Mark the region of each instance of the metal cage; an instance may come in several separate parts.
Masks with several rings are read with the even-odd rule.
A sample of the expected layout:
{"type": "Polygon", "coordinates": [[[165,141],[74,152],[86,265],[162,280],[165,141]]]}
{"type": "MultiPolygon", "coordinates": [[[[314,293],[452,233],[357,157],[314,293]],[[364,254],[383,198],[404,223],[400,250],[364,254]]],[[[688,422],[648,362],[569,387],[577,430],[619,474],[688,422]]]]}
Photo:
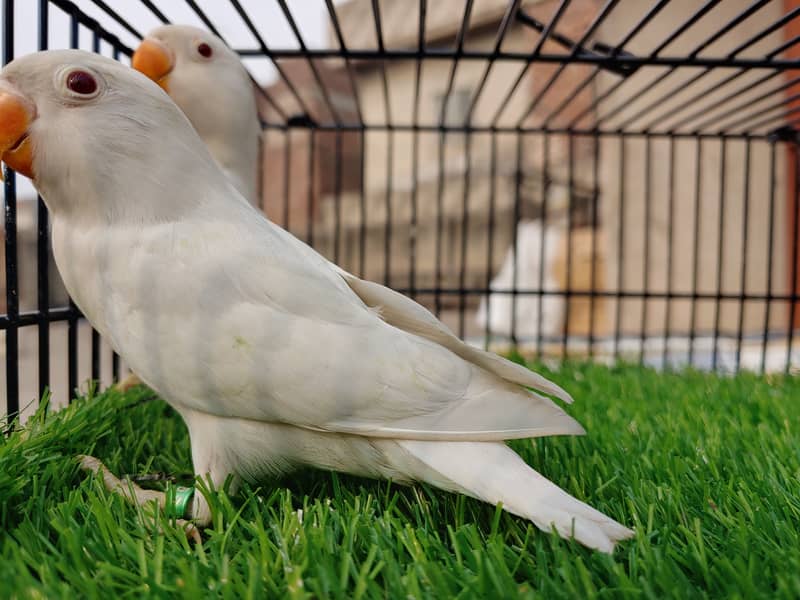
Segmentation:
{"type": "MultiPolygon", "coordinates": [[[[661,367],[690,366],[725,371],[789,372],[800,367],[800,348],[794,338],[800,322],[797,127],[800,123],[799,0],[439,0],[366,0],[302,2],[304,12],[313,3],[326,20],[321,42],[308,41],[296,3],[243,1],[67,0],[3,0],[3,62],[12,61],[22,40],[38,40],[38,48],[81,46],[127,62],[143,32],[140,23],[194,22],[213,31],[239,52],[249,69],[272,69],[272,81],[256,86],[263,125],[262,207],[269,217],[351,272],[393,286],[429,307],[463,338],[499,351],[513,348],[539,358],[627,359],[661,367]],[[278,48],[269,38],[263,14],[266,3],[291,40],[278,48]]],[[[18,200],[18,178],[6,168],[4,305],[0,319],[5,354],[3,380],[7,414],[15,414],[49,388],[63,402],[88,379],[110,383],[124,367],[63,293],[49,253],[48,214],[42,202],[18,200]]]]}

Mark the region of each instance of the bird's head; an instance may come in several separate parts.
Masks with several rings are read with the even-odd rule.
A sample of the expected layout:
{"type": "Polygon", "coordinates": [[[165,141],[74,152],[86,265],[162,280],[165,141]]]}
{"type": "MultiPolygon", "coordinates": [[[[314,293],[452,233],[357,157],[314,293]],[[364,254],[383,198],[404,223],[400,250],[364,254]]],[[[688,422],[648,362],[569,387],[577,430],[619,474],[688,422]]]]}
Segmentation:
{"type": "Polygon", "coordinates": [[[116,61],[80,50],[61,50],[35,53],[15,59],[0,71],[0,158],[15,170],[31,178],[41,195],[56,214],[82,209],[86,212],[120,211],[123,203],[137,201],[135,195],[153,186],[163,191],[178,170],[218,170],[203,144],[182,112],[161,89],[141,74],[116,61]]]}
{"type": "Polygon", "coordinates": [[[151,31],[136,50],[132,58],[132,66],[159,84],[185,113],[217,161],[226,171],[243,194],[251,199],[256,193],[260,128],[253,85],[238,55],[216,36],[209,32],[195,27],[182,25],[165,25],[151,31]]]}
{"type": "Polygon", "coordinates": [[[209,32],[195,27],[183,25],[165,25],[152,30],[135,51],[131,62],[132,66],[160,85],[184,112],[206,142],[212,137],[239,134],[236,127],[258,128],[253,87],[248,75],[237,54],[216,36],[209,32]]]}

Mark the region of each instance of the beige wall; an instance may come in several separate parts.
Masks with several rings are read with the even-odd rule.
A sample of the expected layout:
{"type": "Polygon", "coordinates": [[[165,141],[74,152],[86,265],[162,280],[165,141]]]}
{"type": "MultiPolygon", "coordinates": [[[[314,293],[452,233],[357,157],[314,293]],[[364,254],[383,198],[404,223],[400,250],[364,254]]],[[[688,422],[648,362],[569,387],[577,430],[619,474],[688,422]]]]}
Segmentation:
{"type": "MultiPolygon", "coordinates": [[[[620,180],[620,138],[604,138],[601,150],[603,188],[601,202],[604,226],[607,236],[607,278],[613,291],[620,276],[623,290],[635,292],[643,290],[646,272],[650,292],[674,291],[692,293],[694,264],[698,265],[698,292],[716,294],[720,241],[721,143],[717,138],[702,142],[701,185],[698,199],[695,188],[698,141],[691,139],[674,141],[673,238],[669,241],[669,203],[670,142],[664,137],[650,141],[650,190],[645,189],[647,141],[641,136],[625,141],[624,180],[620,180]],[[695,220],[699,218],[699,241],[696,255],[692,244],[695,220]],[[672,256],[672,277],[668,282],[668,256],[672,256]],[[623,259],[618,254],[619,237],[623,235],[623,259]],[[621,185],[624,190],[624,211],[621,207],[621,185]],[[646,206],[651,213],[645,222],[646,206]]],[[[744,249],[745,163],[745,142],[733,140],[727,142],[724,178],[724,208],[722,253],[721,291],[726,294],[766,294],[769,257],[770,149],[768,142],[751,142],[747,245],[744,249]],[[743,254],[746,260],[745,284],[741,276],[743,254]]],[[[777,146],[775,172],[774,250],[771,257],[773,293],[787,293],[786,179],[784,147],[777,146]]],[[[667,6],[656,21],[631,42],[629,49],[635,53],[652,49],[654,37],[662,40],[698,6],[690,0],[679,0],[667,6]]],[[[734,2],[715,8],[714,19],[705,19],[664,51],[664,55],[687,53],[746,5],[734,2]]],[[[751,37],[780,17],[781,3],[773,3],[709,48],[709,54],[721,55],[751,37]]],[[[683,69],[660,85],[648,90],[639,101],[628,103],[607,126],[620,125],[699,70],[683,69]]],[[[635,130],[733,71],[722,70],[712,73],[688,91],[676,93],[658,109],[628,126],[635,130]]],[[[640,3],[628,0],[631,10],[618,10],[599,33],[606,40],[620,40],[642,12],[640,3]]],[[[623,300],[620,308],[622,331],[639,333],[644,305],[642,300],[623,300]]],[[[745,333],[757,333],[764,329],[765,303],[747,302],[742,319],[745,333]]],[[[653,299],[647,303],[646,327],[649,333],[662,333],[666,317],[667,302],[653,299]]],[[[739,301],[722,301],[719,317],[722,333],[737,333],[741,306],[739,301]]],[[[686,332],[690,326],[690,302],[676,299],[670,305],[671,331],[686,332]]],[[[696,328],[712,332],[717,316],[715,301],[700,301],[697,306],[696,328]]],[[[700,111],[708,104],[764,73],[745,74],[737,83],[696,102],[694,109],[700,111]]],[[[780,30],[742,56],[762,55],[784,41],[780,30]]],[[[664,71],[653,68],[624,87],[631,95],[664,71]]],[[[771,328],[786,327],[786,307],[776,302],[771,310],[771,328]]],[[[601,117],[620,103],[621,94],[601,105],[601,117]]],[[[616,82],[617,76],[602,75],[598,93],[616,82]]],[[[655,131],[663,130],[679,120],[675,118],[658,122],[655,131]]],[[[616,301],[609,305],[612,327],[617,309],[616,301]]],[[[706,113],[694,125],[709,117],[706,113]]]]}

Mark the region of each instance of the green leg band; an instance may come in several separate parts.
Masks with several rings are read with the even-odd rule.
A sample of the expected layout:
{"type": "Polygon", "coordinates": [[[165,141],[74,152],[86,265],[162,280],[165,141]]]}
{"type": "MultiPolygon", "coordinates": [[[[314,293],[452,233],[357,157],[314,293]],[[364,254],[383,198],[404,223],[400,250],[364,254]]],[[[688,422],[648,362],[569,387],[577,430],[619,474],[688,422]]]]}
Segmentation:
{"type": "MultiPolygon", "coordinates": [[[[175,487],[174,496],[170,504],[169,500],[165,509],[165,513],[168,517],[185,518],[188,505],[194,494],[194,487],[184,487],[180,486],[176,488],[175,487]]],[[[168,499],[171,497],[168,493],[168,499]]]]}

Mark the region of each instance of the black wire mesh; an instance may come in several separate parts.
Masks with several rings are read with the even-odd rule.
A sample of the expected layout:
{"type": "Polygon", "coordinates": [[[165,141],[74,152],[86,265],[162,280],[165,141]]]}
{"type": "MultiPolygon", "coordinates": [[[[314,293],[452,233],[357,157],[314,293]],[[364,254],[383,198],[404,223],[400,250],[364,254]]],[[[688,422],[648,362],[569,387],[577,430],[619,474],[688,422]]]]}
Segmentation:
{"type": "MultiPolygon", "coordinates": [[[[467,340],[499,350],[513,347],[541,358],[588,357],[600,360],[630,359],[661,367],[684,365],[727,371],[789,372],[800,368],[800,350],[794,336],[800,320],[797,127],[800,122],[800,2],[792,0],[725,1],[653,0],[464,0],[438,1],[364,0],[307,2],[98,0],[39,0],[34,18],[19,18],[37,2],[3,0],[3,63],[13,60],[20,40],[38,39],[38,47],[84,47],[125,61],[151,25],[187,21],[206,27],[232,45],[260,78],[271,68],[271,81],[257,88],[263,128],[263,207],[267,215],[354,273],[392,286],[424,303],[467,340]],[[310,39],[300,18],[314,9],[328,20],[322,39],[310,39]],[[275,46],[269,35],[278,19],[288,42],[275,46]]],[[[7,413],[15,413],[50,387],[63,401],[86,379],[108,382],[123,372],[122,362],[83,321],[77,308],[62,295],[49,250],[47,211],[42,202],[17,202],[17,178],[5,170],[5,305],[0,320],[5,352],[4,386],[7,413]]]]}

